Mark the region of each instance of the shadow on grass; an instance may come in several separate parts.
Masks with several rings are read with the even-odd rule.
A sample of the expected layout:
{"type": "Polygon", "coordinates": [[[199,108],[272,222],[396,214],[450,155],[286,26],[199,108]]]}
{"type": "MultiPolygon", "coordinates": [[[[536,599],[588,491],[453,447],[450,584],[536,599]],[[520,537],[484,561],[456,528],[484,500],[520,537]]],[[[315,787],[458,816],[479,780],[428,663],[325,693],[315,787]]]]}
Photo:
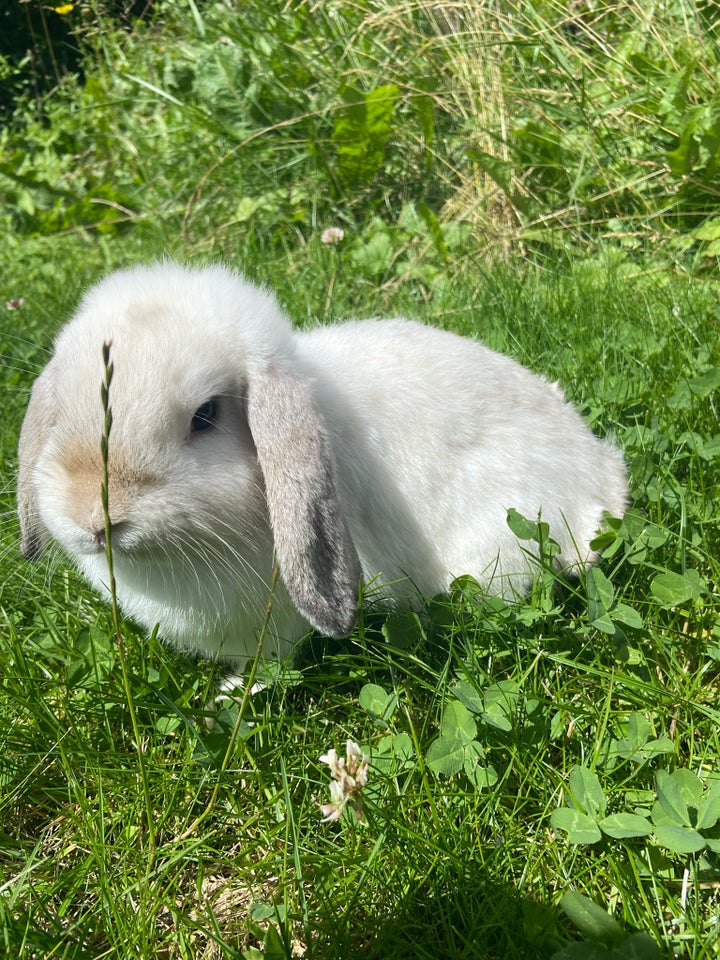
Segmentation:
{"type": "Polygon", "coordinates": [[[556,914],[548,908],[523,898],[512,885],[494,879],[487,865],[474,860],[469,851],[466,863],[439,860],[424,872],[406,876],[407,893],[395,904],[389,890],[387,904],[366,914],[361,905],[339,917],[331,917],[326,929],[322,920],[310,955],[319,960],[342,957],[346,960],[436,960],[443,958],[461,960],[539,960],[551,957],[563,944],[555,932],[556,914]]]}

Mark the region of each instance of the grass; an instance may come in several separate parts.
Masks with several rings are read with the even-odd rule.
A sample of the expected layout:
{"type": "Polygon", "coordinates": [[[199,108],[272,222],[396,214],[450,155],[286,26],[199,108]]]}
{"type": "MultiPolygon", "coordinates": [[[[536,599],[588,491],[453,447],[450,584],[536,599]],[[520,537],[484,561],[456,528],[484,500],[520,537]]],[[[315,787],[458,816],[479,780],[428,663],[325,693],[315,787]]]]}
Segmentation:
{"type": "Polygon", "coordinates": [[[248,6],[239,18],[228,5],[158,6],[155,18],[118,31],[101,4],[77,28],[85,70],[33,105],[20,103],[5,136],[1,297],[26,301],[0,317],[4,414],[0,439],[4,520],[0,568],[0,941],[8,956],[187,958],[494,958],[718,957],[720,832],[718,525],[718,318],[715,266],[714,21],[706,4],[667,4],[651,18],[642,4],[588,6],[571,17],[564,5],[377,4],[248,6]],[[269,687],[241,704],[215,698],[219,667],[180,656],[125,622],[119,645],[111,614],[56,552],[38,566],[19,559],[13,494],[17,436],[31,381],[83,287],[110,268],[166,252],[196,260],[220,256],[276,288],[296,324],[358,314],[407,313],[482,340],[561,383],[597,431],[613,436],[628,460],[634,507],[604,535],[605,556],[598,569],[576,584],[539,583],[524,603],[478,602],[472,583],[461,579],[450,598],[429,598],[421,616],[382,617],[366,609],[357,633],[344,642],[307,638],[296,661],[271,674],[269,687]],[[337,823],[322,823],[330,776],[319,756],[354,739],[371,758],[361,824],[349,809],[337,823]],[[341,244],[324,246],[318,234],[335,223],[346,230],[341,244]]]}

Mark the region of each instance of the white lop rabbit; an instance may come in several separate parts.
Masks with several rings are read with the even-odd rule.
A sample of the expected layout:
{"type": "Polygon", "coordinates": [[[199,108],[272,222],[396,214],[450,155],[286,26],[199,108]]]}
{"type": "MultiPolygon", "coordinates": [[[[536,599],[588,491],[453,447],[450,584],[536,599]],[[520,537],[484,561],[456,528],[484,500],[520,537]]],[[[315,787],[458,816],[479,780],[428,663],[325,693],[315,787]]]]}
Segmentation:
{"type": "Polygon", "coordinates": [[[547,522],[562,548],[557,565],[572,569],[596,560],[589,546],[605,511],[619,517],[626,507],[627,491],[623,461],[611,445],[596,439],[556,386],[476,342],[405,319],[353,321],[294,332],[272,296],[220,265],[194,269],[163,263],[114,272],[90,291],[56,341],[54,355],[34,385],[21,434],[18,497],[23,553],[37,556],[51,539],[58,541],[96,588],[107,594],[101,483],[103,343],[110,341],[115,372],[109,393],[113,417],[109,457],[109,500],[117,594],[123,611],[181,648],[228,660],[239,670],[255,652],[276,554],[281,573],[263,654],[282,655],[312,626],[328,635],[346,635],[354,626],[359,582],[374,583],[392,605],[446,590],[454,577],[469,572],[492,591],[511,596],[531,583],[533,563],[506,523],[508,507],[547,522]]]}

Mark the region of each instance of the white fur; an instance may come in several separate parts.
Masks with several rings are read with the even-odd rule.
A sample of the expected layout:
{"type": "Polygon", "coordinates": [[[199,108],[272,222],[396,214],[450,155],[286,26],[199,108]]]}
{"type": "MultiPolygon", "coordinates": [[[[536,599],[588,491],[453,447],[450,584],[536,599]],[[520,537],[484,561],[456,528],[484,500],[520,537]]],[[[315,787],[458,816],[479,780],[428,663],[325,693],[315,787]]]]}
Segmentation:
{"type": "Polygon", "coordinates": [[[114,556],[119,598],[124,612],[180,647],[231,660],[238,669],[254,653],[267,602],[275,546],[289,589],[278,583],[264,655],[283,655],[316,618],[297,585],[334,597],[347,592],[358,572],[393,604],[446,590],[455,576],[470,572],[490,589],[510,596],[529,587],[533,564],[505,522],[508,508],[547,522],[562,548],[559,565],[572,568],[594,561],[589,545],[606,511],[621,516],[627,497],[624,467],[617,451],[594,436],[555,386],[478,343],[404,319],[355,321],[294,333],[272,296],[219,266],[194,270],[162,263],[115,273],[93,288],[57,339],[54,357],[36,384],[21,438],[19,500],[25,552],[37,552],[50,536],[63,546],[94,585],[106,593],[107,567],[94,533],[102,529],[100,443],[103,416],[100,401],[103,342],[112,342],[110,490],[114,556]],[[284,559],[294,544],[317,543],[319,529],[338,530],[340,558],[327,561],[336,577],[327,591],[317,568],[326,546],[284,559]],[[192,414],[211,397],[220,397],[221,414],[214,429],[190,434],[192,414]],[[277,438],[267,411],[254,415],[253,388],[258,399],[274,396],[275,383],[286,407],[278,410],[277,438]],[[298,452],[276,449],[297,437],[298,452]],[[328,521],[316,519],[326,504],[328,521]]]}

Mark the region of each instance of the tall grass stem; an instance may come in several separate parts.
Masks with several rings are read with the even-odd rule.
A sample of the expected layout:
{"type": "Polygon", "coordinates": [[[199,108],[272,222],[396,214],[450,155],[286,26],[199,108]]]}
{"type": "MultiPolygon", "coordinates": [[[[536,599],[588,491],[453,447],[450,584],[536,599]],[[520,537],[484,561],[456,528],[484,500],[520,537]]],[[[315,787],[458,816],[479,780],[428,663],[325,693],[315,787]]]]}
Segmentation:
{"type": "Polygon", "coordinates": [[[102,486],[102,504],[104,520],[105,550],[108,569],[108,580],[113,624],[122,676],[123,687],[129,712],[138,757],[139,771],[144,801],[149,851],[148,866],[148,874],[152,871],[155,861],[157,845],[154,822],[154,809],[151,797],[142,745],[142,738],[133,696],[128,667],[117,595],[112,544],[112,523],[110,509],[110,486],[109,453],[110,437],[113,419],[110,401],[110,388],[115,368],[111,360],[111,343],[103,343],[104,379],[101,390],[101,397],[104,415],[104,423],[101,444],[101,452],[103,473],[102,486]]]}

